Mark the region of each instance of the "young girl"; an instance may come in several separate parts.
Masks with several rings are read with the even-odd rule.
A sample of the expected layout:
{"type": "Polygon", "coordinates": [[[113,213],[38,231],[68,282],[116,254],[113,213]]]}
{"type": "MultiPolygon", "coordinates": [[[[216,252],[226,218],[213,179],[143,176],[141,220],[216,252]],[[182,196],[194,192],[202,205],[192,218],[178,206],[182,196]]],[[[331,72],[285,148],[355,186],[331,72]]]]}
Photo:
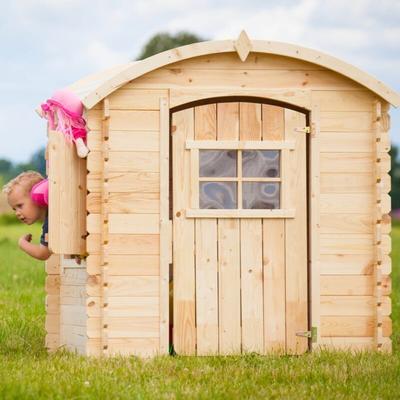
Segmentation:
{"type": "Polygon", "coordinates": [[[29,226],[37,221],[43,221],[42,234],[38,245],[31,243],[32,239],[32,234],[24,234],[19,240],[18,244],[21,249],[28,254],[33,257],[40,260],[46,260],[50,257],[51,253],[48,247],[47,239],[48,225],[48,218],[47,197],[38,202],[31,190],[41,184],[45,184],[44,179],[38,172],[32,171],[25,171],[3,186],[3,191],[7,196],[9,204],[15,212],[18,219],[29,226]]]}

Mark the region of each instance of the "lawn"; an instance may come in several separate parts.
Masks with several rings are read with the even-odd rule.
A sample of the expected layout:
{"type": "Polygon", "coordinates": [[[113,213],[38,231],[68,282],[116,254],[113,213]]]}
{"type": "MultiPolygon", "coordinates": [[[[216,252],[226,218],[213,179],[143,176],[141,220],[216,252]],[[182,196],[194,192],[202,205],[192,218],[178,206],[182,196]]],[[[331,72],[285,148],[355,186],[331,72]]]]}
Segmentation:
{"type": "Polygon", "coordinates": [[[400,341],[399,328],[400,312],[399,297],[400,225],[394,226],[392,234],[393,279],[393,355],[370,353],[353,354],[325,352],[309,354],[298,357],[281,357],[250,355],[239,357],[161,357],[150,360],[143,360],[133,357],[125,358],[91,359],[64,352],[48,355],[44,349],[44,282],[45,276],[43,263],[34,261],[17,249],[16,243],[19,236],[28,231],[32,232],[36,241],[40,234],[40,226],[28,227],[13,223],[3,218],[0,222],[0,399],[37,399],[41,398],[62,399],[182,399],[190,398],[235,399],[245,398],[260,399],[270,398],[317,399],[392,399],[400,397],[400,341]]]}

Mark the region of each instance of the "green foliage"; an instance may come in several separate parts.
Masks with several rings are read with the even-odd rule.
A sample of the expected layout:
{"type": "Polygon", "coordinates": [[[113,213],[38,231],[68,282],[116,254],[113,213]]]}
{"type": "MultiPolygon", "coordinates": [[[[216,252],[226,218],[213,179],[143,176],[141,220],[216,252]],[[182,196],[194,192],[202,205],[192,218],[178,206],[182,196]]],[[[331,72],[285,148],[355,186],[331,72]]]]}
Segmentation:
{"type": "Polygon", "coordinates": [[[399,324],[400,310],[399,298],[400,288],[400,225],[395,223],[392,234],[393,242],[393,284],[392,307],[394,352],[392,356],[376,353],[362,353],[330,352],[312,353],[297,357],[260,356],[255,354],[226,357],[159,357],[149,360],[143,360],[133,357],[101,359],[86,358],[62,351],[49,355],[44,349],[45,324],[44,289],[45,276],[43,263],[32,259],[18,249],[16,243],[21,235],[30,231],[37,243],[40,233],[40,225],[29,226],[20,225],[0,225],[0,399],[7,399],[222,399],[333,399],[394,399],[399,397],[400,389],[400,328],[399,324]]]}
{"type": "Polygon", "coordinates": [[[20,222],[16,216],[14,215],[16,214],[8,213],[6,214],[1,214],[0,217],[0,225],[5,226],[9,225],[20,224],[20,222]]]}
{"type": "Polygon", "coordinates": [[[140,60],[170,49],[189,44],[204,41],[206,40],[194,34],[184,31],[182,31],[174,35],[164,32],[155,35],[146,43],[142,49],[140,54],[136,60],[140,60]]]}
{"type": "Polygon", "coordinates": [[[15,164],[10,161],[6,159],[0,159],[0,182],[2,185],[22,172],[29,170],[33,170],[39,172],[45,177],[46,173],[45,150],[46,149],[42,148],[33,153],[28,162],[15,164]]]}

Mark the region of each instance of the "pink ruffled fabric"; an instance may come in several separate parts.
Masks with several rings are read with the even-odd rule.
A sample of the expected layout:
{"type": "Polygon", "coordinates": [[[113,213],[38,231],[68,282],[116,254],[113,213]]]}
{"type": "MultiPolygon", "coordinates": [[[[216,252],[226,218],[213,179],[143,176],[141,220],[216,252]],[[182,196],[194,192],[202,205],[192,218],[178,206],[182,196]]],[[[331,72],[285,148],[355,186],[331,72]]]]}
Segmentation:
{"type": "Polygon", "coordinates": [[[49,99],[40,106],[43,112],[43,116],[49,121],[50,129],[59,131],[63,133],[69,142],[75,142],[78,138],[82,138],[86,142],[87,133],[86,122],[82,116],[67,109],[59,102],[53,99],[49,99]]]}

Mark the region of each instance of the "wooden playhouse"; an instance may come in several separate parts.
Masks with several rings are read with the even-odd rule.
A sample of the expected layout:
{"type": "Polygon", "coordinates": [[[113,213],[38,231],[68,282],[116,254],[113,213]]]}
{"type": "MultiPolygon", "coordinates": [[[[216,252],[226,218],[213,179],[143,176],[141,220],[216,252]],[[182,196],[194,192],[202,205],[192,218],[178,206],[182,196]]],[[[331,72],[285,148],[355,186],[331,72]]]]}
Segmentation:
{"type": "Polygon", "coordinates": [[[89,129],[87,159],[80,159],[59,133],[49,130],[50,227],[49,242],[54,254],[47,263],[46,344],[50,350],[65,347],[89,355],[137,354],[142,355],[167,354],[170,341],[178,354],[192,355],[282,352],[295,355],[316,348],[369,349],[391,351],[390,255],[390,207],[389,108],[400,104],[399,95],[374,78],[352,66],[320,52],[288,44],[250,39],[243,32],[238,39],[198,43],[170,50],[138,62],[132,62],[83,79],[69,86],[82,100],[89,129]],[[169,280],[173,270],[173,318],[169,310],[169,280]],[[88,257],[79,264],[70,256],[78,254],[88,257]]]}

